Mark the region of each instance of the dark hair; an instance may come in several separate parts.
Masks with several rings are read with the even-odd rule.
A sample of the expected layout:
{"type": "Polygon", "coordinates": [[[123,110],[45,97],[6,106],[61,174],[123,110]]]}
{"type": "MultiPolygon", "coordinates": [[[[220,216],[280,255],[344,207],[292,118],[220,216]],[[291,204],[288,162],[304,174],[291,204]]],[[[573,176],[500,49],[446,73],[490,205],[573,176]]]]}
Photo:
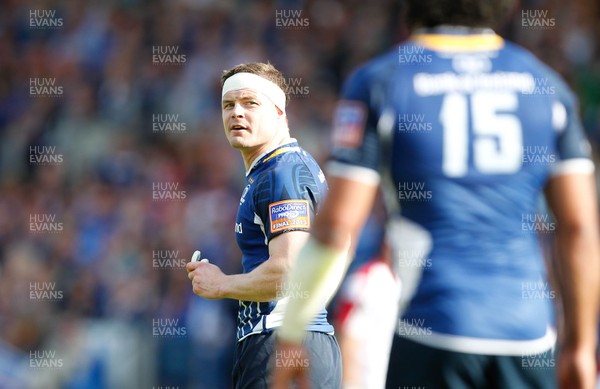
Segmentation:
{"type": "Polygon", "coordinates": [[[454,25],[472,27],[494,27],[502,22],[508,15],[514,4],[514,0],[407,0],[406,19],[410,27],[415,28],[423,27],[428,28],[435,27],[441,25],[454,25]]]}
{"type": "Polygon", "coordinates": [[[255,63],[248,63],[236,65],[230,69],[224,71],[221,78],[222,86],[228,78],[238,73],[251,73],[262,77],[276,84],[284,91],[287,105],[289,98],[287,85],[283,74],[270,63],[262,63],[259,62],[255,63]]]}

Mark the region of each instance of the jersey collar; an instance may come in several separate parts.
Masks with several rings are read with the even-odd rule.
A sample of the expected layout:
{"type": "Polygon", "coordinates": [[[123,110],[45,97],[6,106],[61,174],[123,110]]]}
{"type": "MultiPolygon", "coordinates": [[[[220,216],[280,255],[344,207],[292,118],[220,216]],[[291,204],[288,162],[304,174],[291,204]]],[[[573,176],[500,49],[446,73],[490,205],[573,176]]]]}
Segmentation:
{"type": "Polygon", "coordinates": [[[283,153],[290,151],[296,151],[300,150],[296,138],[291,138],[289,142],[279,145],[272,149],[262,153],[252,162],[249,168],[246,172],[247,177],[255,167],[260,163],[266,162],[272,158],[283,153]]]}
{"type": "Polygon", "coordinates": [[[416,30],[411,37],[410,40],[429,49],[437,51],[472,51],[497,50],[503,47],[505,41],[491,29],[487,28],[473,28],[469,27],[444,25],[434,28],[416,30]]]}

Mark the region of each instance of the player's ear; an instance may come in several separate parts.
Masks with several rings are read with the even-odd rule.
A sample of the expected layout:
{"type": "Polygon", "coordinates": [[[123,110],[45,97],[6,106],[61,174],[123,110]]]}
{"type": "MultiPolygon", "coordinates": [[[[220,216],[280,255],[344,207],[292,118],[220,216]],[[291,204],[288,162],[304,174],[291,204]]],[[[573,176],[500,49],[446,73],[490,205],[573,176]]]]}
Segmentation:
{"type": "Polygon", "coordinates": [[[279,107],[276,106],[276,108],[278,115],[278,120],[283,121],[287,124],[288,121],[286,113],[282,111],[279,107]]]}

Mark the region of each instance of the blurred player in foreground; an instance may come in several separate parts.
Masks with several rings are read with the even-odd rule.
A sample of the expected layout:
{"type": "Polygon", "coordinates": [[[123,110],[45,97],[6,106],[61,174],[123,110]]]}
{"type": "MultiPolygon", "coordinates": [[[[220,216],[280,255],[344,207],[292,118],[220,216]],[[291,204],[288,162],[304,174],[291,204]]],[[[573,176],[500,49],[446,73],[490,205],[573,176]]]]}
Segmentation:
{"type": "MultiPolygon", "coordinates": [[[[276,361],[275,366],[287,368],[285,355],[274,355],[274,329],[280,326],[288,297],[284,297],[284,284],[285,276],[298,252],[309,236],[308,230],[327,190],[325,178],[316,161],[291,138],[285,111],[287,99],[285,82],[281,73],[270,64],[250,63],[236,66],[224,72],[222,79],[222,114],[225,133],[231,146],[240,151],[246,168],[247,184],[241,196],[234,233],[242,253],[243,274],[226,275],[216,266],[208,262],[190,262],[187,266],[194,293],[208,299],[239,299],[237,338],[233,376],[234,388],[268,388],[272,358],[276,361]]],[[[323,307],[304,326],[308,333],[304,344],[309,355],[298,363],[305,365],[311,360],[321,361],[311,370],[310,381],[313,388],[338,388],[341,381],[341,359],[338,345],[333,335],[333,327],[327,322],[327,313],[323,307]]]]}
{"type": "MultiPolygon", "coordinates": [[[[335,117],[333,158],[328,167],[330,191],[290,279],[306,289],[309,299],[290,299],[278,336],[280,352],[295,356],[304,335],[303,327],[339,281],[345,267],[345,244],[355,238],[369,212],[379,183],[400,206],[393,249],[399,270],[418,263],[420,272],[414,290],[402,290],[407,303],[398,326],[390,360],[387,387],[466,388],[556,388],[595,388],[596,373],[595,354],[600,286],[600,261],[597,204],[590,150],[579,122],[575,98],[558,76],[529,52],[506,41],[488,28],[512,7],[511,1],[472,1],[408,0],[408,18],[413,32],[408,42],[360,67],[345,84],[335,117]],[[557,357],[552,295],[536,233],[540,220],[537,205],[543,192],[556,221],[557,272],[559,309],[557,357]]],[[[305,370],[277,370],[272,388],[284,389],[295,375],[306,374],[305,370]]]]}
{"type": "Polygon", "coordinates": [[[343,367],[343,389],[384,388],[392,337],[397,319],[397,308],[401,287],[387,260],[377,257],[366,262],[353,272],[348,274],[340,290],[337,303],[337,309],[334,317],[335,321],[336,335],[340,345],[343,367]]]}
{"type": "Polygon", "coordinates": [[[397,318],[401,284],[391,266],[389,245],[385,243],[385,227],[386,211],[379,195],[371,215],[367,220],[355,245],[352,262],[338,292],[329,306],[336,337],[339,343],[342,357],[342,385],[343,389],[384,388],[390,351],[397,318]]]}

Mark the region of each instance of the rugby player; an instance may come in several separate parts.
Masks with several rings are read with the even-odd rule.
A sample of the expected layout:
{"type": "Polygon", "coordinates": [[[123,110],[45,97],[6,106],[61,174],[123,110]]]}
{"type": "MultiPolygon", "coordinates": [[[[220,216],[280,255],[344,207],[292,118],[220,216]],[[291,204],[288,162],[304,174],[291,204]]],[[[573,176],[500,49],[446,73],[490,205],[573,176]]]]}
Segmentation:
{"type": "MultiPolygon", "coordinates": [[[[489,28],[513,6],[509,0],[407,0],[408,18],[413,33],[408,41],[358,68],[345,84],[335,116],[333,157],[327,167],[330,191],[290,279],[306,288],[309,299],[290,299],[280,331],[278,349],[293,355],[304,335],[303,327],[343,274],[347,240],[355,238],[369,212],[379,184],[396,200],[388,205],[397,215],[394,253],[399,272],[407,262],[419,271],[413,290],[403,289],[406,306],[402,308],[389,363],[387,387],[466,388],[594,388],[596,379],[595,350],[597,339],[600,274],[600,257],[597,200],[590,149],[578,117],[576,98],[557,74],[524,49],[506,41],[489,28]],[[557,295],[550,286],[537,236],[544,223],[556,223],[557,295]],[[554,219],[537,218],[539,199],[543,193],[554,219]],[[558,302],[559,319],[555,320],[553,302],[558,302]]],[[[276,370],[273,388],[283,389],[304,370],[276,370]]]]}
{"type": "MultiPolygon", "coordinates": [[[[271,64],[259,63],[245,63],[225,71],[222,77],[222,116],[226,136],[231,146],[240,151],[246,170],[246,186],[241,196],[234,230],[237,241],[242,253],[243,274],[225,275],[218,266],[205,261],[187,263],[188,276],[192,283],[194,293],[208,299],[239,299],[239,307],[234,367],[232,375],[234,388],[268,388],[272,365],[285,364],[289,359],[277,358],[272,362],[275,340],[272,332],[281,324],[283,312],[287,299],[284,278],[299,250],[309,237],[308,231],[327,191],[326,180],[316,161],[290,135],[286,113],[287,94],[284,76],[271,64]]],[[[305,342],[307,357],[299,362],[305,369],[309,359],[321,361],[312,370],[308,380],[313,388],[338,388],[341,381],[341,360],[339,348],[323,306],[304,327],[308,332],[305,342]]]]}

